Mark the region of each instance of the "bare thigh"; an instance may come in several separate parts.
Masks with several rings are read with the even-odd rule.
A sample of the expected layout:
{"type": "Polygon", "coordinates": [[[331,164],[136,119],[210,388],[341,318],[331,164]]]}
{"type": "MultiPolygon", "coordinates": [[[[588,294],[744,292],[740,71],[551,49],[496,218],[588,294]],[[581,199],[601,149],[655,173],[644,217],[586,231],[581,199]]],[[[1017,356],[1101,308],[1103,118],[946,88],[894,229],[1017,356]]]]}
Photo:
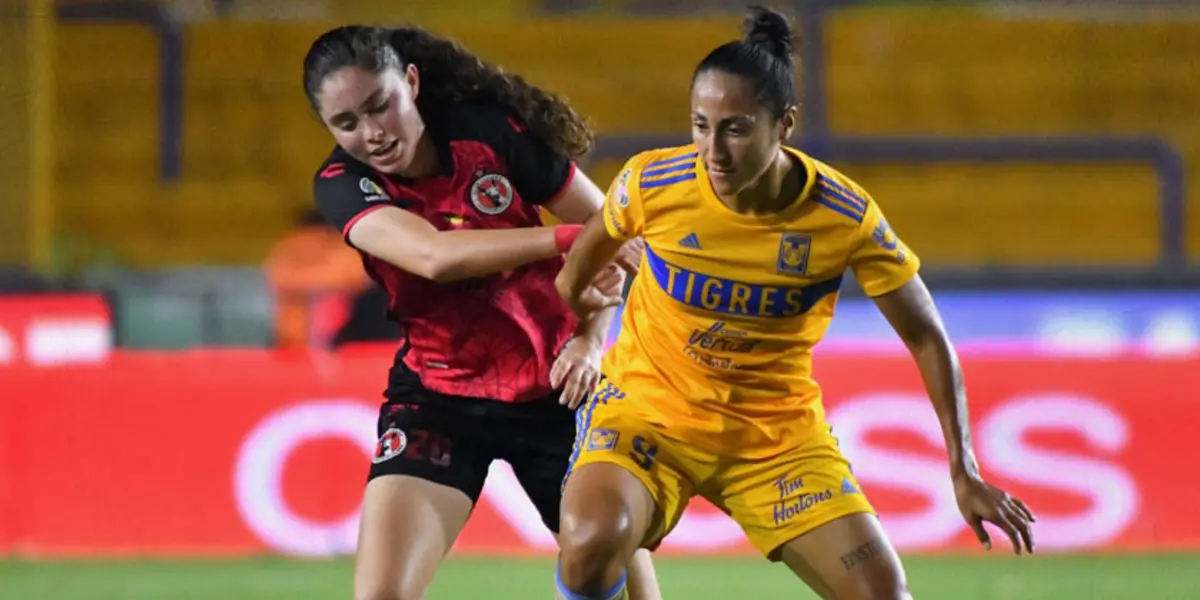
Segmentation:
{"type": "Polygon", "coordinates": [[[809,586],[826,600],[911,600],[902,564],[876,516],[869,513],[857,513],[839,518],[819,526],[784,545],[781,549],[780,559],[809,586]]]}
{"type": "Polygon", "coordinates": [[[466,523],[473,506],[470,498],[458,489],[406,475],[391,475],[374,478],[368,483],[364,495],[354,575],[355,600],[417,600],[422,598],[438,567],[466,523]]]}

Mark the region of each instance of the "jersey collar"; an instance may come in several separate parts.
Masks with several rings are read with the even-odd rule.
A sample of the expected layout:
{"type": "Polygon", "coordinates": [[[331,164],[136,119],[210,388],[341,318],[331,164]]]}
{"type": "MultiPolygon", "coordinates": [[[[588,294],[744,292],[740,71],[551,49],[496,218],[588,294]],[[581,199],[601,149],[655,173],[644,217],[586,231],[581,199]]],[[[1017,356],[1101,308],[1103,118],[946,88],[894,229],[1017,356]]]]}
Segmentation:
{"type": "Polygon", "coordinates": [[[798,150],[787,146],[782,146],[782,150],[801,164],[805,170],[806,176],[804,187],[794,201],[782,210],[773,214],[763,215],[754,215],[738,213],[727,206],[718,198],[710,182],[702,157],[697,156],[696,163],[700,192],[706,203],[726,217],[747,224],[769,225],[783,223],[793,219],[796,213],[801,209],[813,190],[817,176],[816,167],[812,159],[798,150]]]}

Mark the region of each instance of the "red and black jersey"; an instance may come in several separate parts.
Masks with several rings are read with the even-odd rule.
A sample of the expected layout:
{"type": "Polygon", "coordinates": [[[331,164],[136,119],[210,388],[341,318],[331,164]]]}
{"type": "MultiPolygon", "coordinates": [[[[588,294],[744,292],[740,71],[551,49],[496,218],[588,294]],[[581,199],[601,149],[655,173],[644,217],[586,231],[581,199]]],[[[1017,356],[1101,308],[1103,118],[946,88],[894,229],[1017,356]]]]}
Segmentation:
{"type": "MultiPolygon", "coordinates": [[[[362,252],[365,270],[389,293],[389,316],[403,327],[405,342],[396,358],[408,369],[393,369],[394,378],[409,370],[419,376],[422,387],[444,394],[519,403],[551,394],[549,371],[556,354],[573,333],[577,321],[555,291],[554,280],[563,264],[562,257],[531,264],[505,273],[448,283],[434,283],[362,252]]],[[[427,118],[426,129],[438,148],[441,170],[436,176],[415,180],[383,175],[336,148],[314,177],[314,195],[318,209],[345,235],[363,215],[386,206],[396,206],[424,218],[440,230],[521,228],[543,225],[537,206],[552,201],[567,187],[576,170],[574,163],[524,131],[519,123],[499,107],[463,105],[449,107],[427,118]]]]}

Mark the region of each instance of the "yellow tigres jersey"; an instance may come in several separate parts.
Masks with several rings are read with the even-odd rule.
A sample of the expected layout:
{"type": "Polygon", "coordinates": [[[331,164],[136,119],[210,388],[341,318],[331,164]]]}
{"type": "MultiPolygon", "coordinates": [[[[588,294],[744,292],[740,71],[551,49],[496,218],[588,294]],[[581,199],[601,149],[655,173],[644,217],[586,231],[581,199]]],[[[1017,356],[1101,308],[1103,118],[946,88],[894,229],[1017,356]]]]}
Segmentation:
{"type": "Polygon", "coordinates": [[[658,386],[669,403],[671,396],[691,404],[723,406],[717,409],[743,420],[804,406],[820,411],[818,385],[811,379],[811,353],[830,325],[844,272],[850,268],[868,296],[878,296],[899,288],[917,273],[920,261],[892,232],[877,205],[863,189],[836,170],[796,150],[786,148],[807,170],[807,183],[797,201],[778,214],[755,216],[739,214],[725,206],[714,194],[695,145],[645,152],[631,159],[608,191],[603,216],[609,234],[618,240],[641,236],[647,245],[642,268],[630,291],[618,340],[605,358],[604,372],[622,388],[658,386]]]}

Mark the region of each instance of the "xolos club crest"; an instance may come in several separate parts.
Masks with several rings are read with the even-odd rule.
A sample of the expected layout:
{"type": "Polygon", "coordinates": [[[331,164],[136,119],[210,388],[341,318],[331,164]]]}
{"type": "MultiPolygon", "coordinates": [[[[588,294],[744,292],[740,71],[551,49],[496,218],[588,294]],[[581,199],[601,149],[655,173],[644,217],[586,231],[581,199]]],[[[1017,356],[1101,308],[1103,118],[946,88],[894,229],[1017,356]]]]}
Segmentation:
{"type": "Polygon", "coordinates": [[[494,174],[479,174],[470,189],[468,195],[473,206],[482,213],[489,215],[497,215],[503,212],[512,204],[513,196],[513,188],[511,182],[504,175],[494,174]]]}

